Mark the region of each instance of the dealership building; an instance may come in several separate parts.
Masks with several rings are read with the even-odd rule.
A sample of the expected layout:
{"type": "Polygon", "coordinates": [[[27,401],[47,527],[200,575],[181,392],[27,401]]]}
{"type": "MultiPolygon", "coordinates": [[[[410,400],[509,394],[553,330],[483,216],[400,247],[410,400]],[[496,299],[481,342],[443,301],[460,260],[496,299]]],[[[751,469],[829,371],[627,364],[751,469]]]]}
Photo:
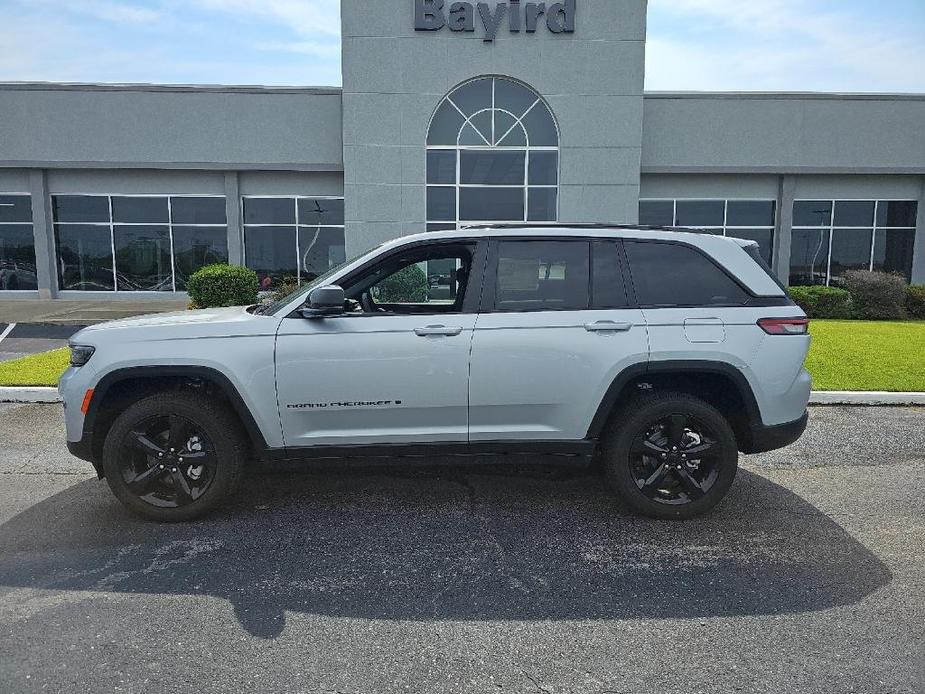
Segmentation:
{"type": "Polygon", "coordinates": [[[925,282],[925,94],[689,93],[645,92],[646,0],[584,0],[470,3],[435,0],[342,0],[343,88],[0,83],[0,299],[157,297],[183,292],[188,275],[205,263],[225,261],[254,268],[266,289],[286,278],[308,280],[356,253],[401,235],[489,222],[605,222],[674,225],[756,240],[778,276],[791,284],[839,284],[842,273],[854,267],[898,272],[914,283],[925,282]]]}

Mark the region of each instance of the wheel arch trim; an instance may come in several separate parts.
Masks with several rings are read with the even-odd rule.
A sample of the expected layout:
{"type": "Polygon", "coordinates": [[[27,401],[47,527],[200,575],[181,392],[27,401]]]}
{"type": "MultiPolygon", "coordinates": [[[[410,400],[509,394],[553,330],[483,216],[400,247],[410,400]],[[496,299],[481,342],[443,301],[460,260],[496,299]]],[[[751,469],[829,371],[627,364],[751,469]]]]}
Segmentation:
{"type": "Polygon", "coordinates": [[[83,437],[92,451],[94,425],[107,393],[115,384],[134,379],[146,379],[186,377],[210,382],[224,393],[242,423],[255,451],[265,450],[267,446],[266,438],[236,386],[227,375],[212,367],[189,365],[178,365],[162,366],[137,366],[120,368],[106,373],[94,387],[94,393],[84,419],[83,437]]]}
{"type": "Polygon", "coordinates": [[[625,387],[634,379],[648,375],[666,375],[674,373],[681,375],[712,374],[727,377],[734,385],[745,406],[748,421],[753,425],[762,425],[762,420],[758,403],[750,383],[742,371],[729,363],[709,360],[665,360],[634,364],[626,368],[615,377],[605,393],[589,426],[586,438],[591,439],[599,438],[607,421],[625,387]]]}

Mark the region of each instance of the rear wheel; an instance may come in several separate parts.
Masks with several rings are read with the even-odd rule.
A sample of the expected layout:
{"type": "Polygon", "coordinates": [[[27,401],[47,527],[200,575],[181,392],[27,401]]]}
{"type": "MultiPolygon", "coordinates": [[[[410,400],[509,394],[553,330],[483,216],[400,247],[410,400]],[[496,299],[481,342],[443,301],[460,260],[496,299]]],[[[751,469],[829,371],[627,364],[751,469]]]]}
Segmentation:
{"type": "Polygon", "coordinates": [[[132,405],[116,419],[106,438],[103,454],[103,467],[108,484],[118,499],[134,513],[148,519],[167,522],[192,520],[209,512],[234,491],[240,478],[244,463],[246,446],[239,433],[240,427],[233,415],[220,403],[195,393],[171,392],[148,397],[132,405]]]}
{"type": "Polygon", "coordinates": [[[726,495],[737,473],[738,452],[734,433],[724,416],[712,406],[696,397],[682,393],[664,393],[636,399],[615,415],[602,449],[606,475],[617,494],[635,512],[657,518],[691,518],[709,511],[726,495]]]}

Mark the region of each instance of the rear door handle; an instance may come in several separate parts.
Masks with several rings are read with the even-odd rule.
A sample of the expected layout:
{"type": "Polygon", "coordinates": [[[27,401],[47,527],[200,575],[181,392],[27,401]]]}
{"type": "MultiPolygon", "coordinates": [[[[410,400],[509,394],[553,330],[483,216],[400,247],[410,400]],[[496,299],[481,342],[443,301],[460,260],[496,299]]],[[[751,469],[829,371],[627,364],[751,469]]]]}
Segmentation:
{"type": "Polygon", "coordinates": [[[585,329],[590,332],[627,332],[633,327],[633,323],[620,323],[612,321],[599,321],[585,324],[585,329]]]}
{"type": "Polygon", "coordinates": [[[428,326],[414,329],[414,333],[419,337],[436,336],[455,336],[460,335],[462,331],[462,327],[449,327],[442,325],[430,325],[428,326]]]}

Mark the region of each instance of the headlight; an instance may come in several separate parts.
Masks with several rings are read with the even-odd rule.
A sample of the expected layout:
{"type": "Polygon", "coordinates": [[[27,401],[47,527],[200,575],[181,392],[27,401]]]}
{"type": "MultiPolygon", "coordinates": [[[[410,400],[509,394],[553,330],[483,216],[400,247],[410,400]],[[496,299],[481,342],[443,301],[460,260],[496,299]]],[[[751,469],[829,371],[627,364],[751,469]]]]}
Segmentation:
{"type": "Polygon", "coordinates": [[[79,345],[70,345],[70,362],[71,366],[78,367],[85,365],[95,352],[95,347],[79,345]]]}

